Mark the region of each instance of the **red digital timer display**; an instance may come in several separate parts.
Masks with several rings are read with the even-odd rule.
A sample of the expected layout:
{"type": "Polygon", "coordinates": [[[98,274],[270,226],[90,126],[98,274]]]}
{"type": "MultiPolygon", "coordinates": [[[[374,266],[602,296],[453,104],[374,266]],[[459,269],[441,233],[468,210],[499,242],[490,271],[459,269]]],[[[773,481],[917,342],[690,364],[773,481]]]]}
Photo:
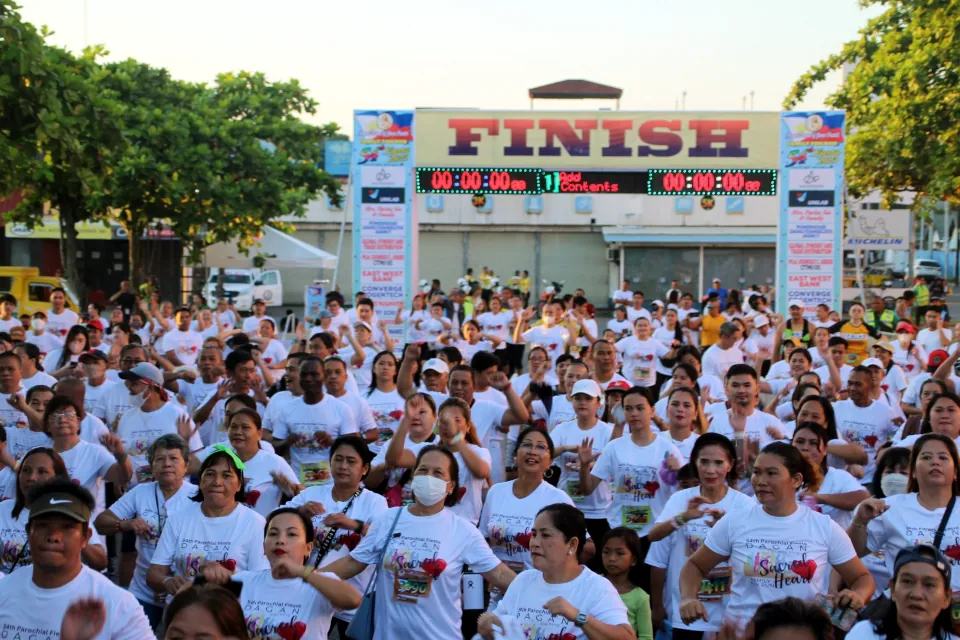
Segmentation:
{"type": "Polygon", "coordinates": [[[416,193],[481,194],[493,194],[534,195],[542,193],[542,171],[537,169],[451,168],[432,167],[416,168],[416,193]]]}
{"type": "Polygon", "coordinates": [[[649,171],[647,189],[648,195],[692,195],[771,196],[777,194],[777,169],[741,169],[727,170],[705,169],[698,170],[684,169],[656,169],[649,171]]]}

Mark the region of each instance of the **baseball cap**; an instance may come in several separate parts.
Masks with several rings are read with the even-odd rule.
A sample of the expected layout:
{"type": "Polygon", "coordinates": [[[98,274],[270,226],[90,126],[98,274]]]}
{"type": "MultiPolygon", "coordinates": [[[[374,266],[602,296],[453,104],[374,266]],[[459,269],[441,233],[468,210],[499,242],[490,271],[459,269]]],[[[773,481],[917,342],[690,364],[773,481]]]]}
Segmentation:
{"type": "Polygon", "coordinates": [[[713,278],[712,282],[723,282],[718,278],[713,278]]]}
{"type": "Polygon", "coordinates": [[[906,331],[912,334],[915,334],[915,329],[911,323],[902,321],[896,325],[896,332],[906,331]]]}
{"type": "Polygon", "coordinates": [[[101,320],[91,320],[86,323],[87,327],[96,329],[102,332],[105,329],[101,320]]]}
{"type": "Polygon", "coordinates": [[[871,366],[877,367],[883,369],[883,363],[877,358],[866,358],[861,364],[865,367],[873,367],[871,366]]]}
{"type": "Polygon", "coordinates": [[[938,366],[944,362],[949,356],[948,352],[941,349],[932,351],[929,355],[928,360],[928,366],[938,366]]]}
{"type": "Polygon", "coordinates": [[[788,308],[793,307],[797,307],[801,309],[804,309],[806,305],[805,305],[804,301],[797,299],[791,299],[788,303],[788,308]]]}
{"type": "Polygon", "coordinates": [[[362,320],[358,320],[353,323],[354,328],[361,327],[365,328],[372,333],[373,331],[372,326],[367,322],[362,320]]]}
{"type": "Polygon", "coordinates": [[[135,365],[134,367],[127,371],[119,373],[119,377],[124,380],[138,381],[141,380],[151,383],[157,386],[162,387],[164,383],[162,374],[156,366],[146,362],[142,362],[135,365]]]}
{"type": "Polygon", "coordinates": [[[871,345],[875,348],[879,348],[887,351],[892,354],[895,350],[893,344],[887,341],[879,341],[871,345]]]}
{"type": "Polygon", "coordinates": [[[754,318],[753,323],[754,327],[759,328],[770,324],[769,320],[767,316],[762,314],[759,314],[754,318]]]}
{"type": "Polygon", "coordinates": [[[783,342],[784,344],[788,342],[792,343],[794,346],[799,347],[803,346],[803,342],[800,338],[791,336],[792,337],[784,338],[783,342]]]}
{"type": "Polygon", "coordinates": [[[66,492],[51,492],[43,495],[31,503],[29,514],[29,522],[41,516],[53,514],[61,515],[82,523],[90,523],[91,511],[78,497],[66,492]]]}
{"type": "Polygon", "coordinates": [[[423,371],[432,371],[443,374],[449,373],[449,368],[446,362],[438,358],[431,358],[424,363],[423,371]]]}
{"type": "Polygon", "coordinates": [[[617,380],[609,383],[605,391],[607,393],[614,391],[626,391],[630,389],[630,385],[626,382],[621,380],[617,380]]]}
{"type": "Polygon", "coordinates": [[[596,381],[588,379],[582,379],[576,382],[572,390],[571,396],[574,396],[578,394],[585,394],[592,397],[597,398],[601,397],[602,393],[600,387],[596,381]]]}
{"type": "Polygon", "coordinates": [[[665,303],[661,300],[655,300],[652,302],[652,306],[659,308],[663,308],[665,303]]]}
{"type": "Polygon", "coordinates": [[[79,362],[82,364],[96,360],[100,361],[107,362],[107,356],[100,350],[93,349],[95,350],[90,350],[84,353],[79,356],[79,362]]]}
{"type": "Polygon", "coordinates": [[[322,319],[329,319],[334,317],[334,315],[329,311],[325,309],[324,309],[319,312],[319,318],[322,319]]]}
{"type": "Polygon", "coordinates": [[[254,300],[253,305],[261,304],[266,305],[265,301],[261,298],[258,298],[254,300]]]}
{"type": "MultiPolygon", "coordinates": [[[[933,566],[940,573],[944,580],[945,584],[949,585],[951,580],[951,566],[949,561],[943,553],[931,544],[921,544],[913,547],[907,547],[900,550],[896,556],[893,575],[896,577],[900,569],[907,564],[917,562],[933,566]]],[[[33,513],[33,507],[31,507],[31,518],[33,513]]]]}

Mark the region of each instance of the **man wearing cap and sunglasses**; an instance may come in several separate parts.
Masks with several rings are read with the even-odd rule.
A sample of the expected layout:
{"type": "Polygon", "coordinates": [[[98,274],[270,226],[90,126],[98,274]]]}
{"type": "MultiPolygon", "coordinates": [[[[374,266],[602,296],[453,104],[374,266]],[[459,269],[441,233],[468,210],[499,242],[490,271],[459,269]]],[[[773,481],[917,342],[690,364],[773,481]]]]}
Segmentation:
{"type": "Polygon", "coordinates": [[[31,492],[30,513],[26,528],[33,563],[16,571],[0,581],[0,628],[9,638],[65,638],[72,637],[120,640],[141,640],[154,637],[146,616],[133,594],[113,584],[105,577],[81,563],[81,554],[91,538],[90,517],[95,504],[92,496],[87,490],[67,480],[57,480],[37,487],[31,492]]]}
{"type": "Polygon", "coordinates": [[[176,329],[167,333],[163,336],[161,350],[167,358],[175,367],[184,366],[193,367],[196,363],[201,348],[203,344],[203,337],[197,332],[190,329],[192,317],[191,309],[184,305],[177,310],[175,317],[176,329]]]}

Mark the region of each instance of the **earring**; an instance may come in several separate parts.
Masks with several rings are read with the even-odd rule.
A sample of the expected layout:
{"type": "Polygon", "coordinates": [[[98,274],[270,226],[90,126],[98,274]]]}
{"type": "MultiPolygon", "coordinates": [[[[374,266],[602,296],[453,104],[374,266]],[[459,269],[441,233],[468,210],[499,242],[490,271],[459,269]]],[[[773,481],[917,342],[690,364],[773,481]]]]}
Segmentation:
{"type": "Polygon", "coordinates": [[[573,551],[574,550],[570,549],[568,551],[568,556],[573,556],[573,551]]]}

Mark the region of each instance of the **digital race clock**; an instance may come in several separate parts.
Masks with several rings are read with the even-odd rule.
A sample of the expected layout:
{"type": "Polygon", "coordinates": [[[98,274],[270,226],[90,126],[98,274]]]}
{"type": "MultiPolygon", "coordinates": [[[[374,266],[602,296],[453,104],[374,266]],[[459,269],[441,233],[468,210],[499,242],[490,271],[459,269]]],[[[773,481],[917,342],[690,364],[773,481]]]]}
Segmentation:
{"type": "Polygon", "coordinates": [[[648,173],[647,194],[652,195],[660,195],[771,196],[777,194],[777,169],[735,169],[729,170],[707,169],[651,169],[648,173]]]}
{"type": "Polygon", "coordinates": [[[475,194],[494,194],[537,195],[542,193],[542,169],[453,168],[420,167],[416,169],[416,193],[475,194]]]}

